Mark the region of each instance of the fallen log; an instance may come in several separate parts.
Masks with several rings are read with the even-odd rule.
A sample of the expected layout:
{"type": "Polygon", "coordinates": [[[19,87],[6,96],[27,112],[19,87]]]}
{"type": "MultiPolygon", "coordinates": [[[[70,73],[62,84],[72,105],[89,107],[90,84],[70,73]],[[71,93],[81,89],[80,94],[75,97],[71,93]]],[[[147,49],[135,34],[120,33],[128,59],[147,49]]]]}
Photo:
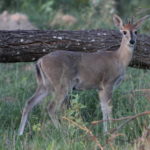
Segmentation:
{"type": "MultiPolygon", "coordinates": [[[[121,34],[117,31],[113,30],[88,30],[70,31],[48,30],[44,31],[38,30],[18,30],[14,31],[0,31],[0,62],[4,63],[13,62],[30,62],[35,61],[39,58],[48,53],[58,50],[77,51],[92,52],[96,51],[115,50],[119,47],[121,38],[121,34]]],[[[137,41],[137,45],[135,49],[134,56],[131,63],[130,62],[130,66],[135,67],[146,69],[150,69],[150,36],[148,35],[139,35],[137,41]]]]}

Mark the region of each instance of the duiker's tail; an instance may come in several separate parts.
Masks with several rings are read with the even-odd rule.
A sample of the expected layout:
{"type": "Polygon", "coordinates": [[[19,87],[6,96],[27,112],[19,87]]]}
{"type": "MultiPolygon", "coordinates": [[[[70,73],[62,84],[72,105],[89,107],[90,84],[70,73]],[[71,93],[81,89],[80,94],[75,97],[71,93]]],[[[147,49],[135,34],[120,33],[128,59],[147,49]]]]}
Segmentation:
{"type": "Polygon", "coordinates": [[[42,69],[41,63],[39,60],[36,64],[35,68],[36,67],[37,82],[40,84],[46,85],[45,84],[47,83],[45,82],[46,78],[45,80],[46,76],[45,77],[44,73],[42,69]]]}

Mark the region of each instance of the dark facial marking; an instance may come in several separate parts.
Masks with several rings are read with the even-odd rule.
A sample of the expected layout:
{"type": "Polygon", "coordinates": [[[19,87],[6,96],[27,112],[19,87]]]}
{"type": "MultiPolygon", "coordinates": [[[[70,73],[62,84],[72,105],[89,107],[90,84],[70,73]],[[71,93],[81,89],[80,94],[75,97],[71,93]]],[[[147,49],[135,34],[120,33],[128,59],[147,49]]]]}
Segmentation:
{"type": "Polygon", "coordinates": [[[131,40],[133,40],[133,33],[134,32],[130,31],[131,40]]]}
{"type": "Polygon", "coordinates": [[[130,31],[131,41],[130,39],[130,44],[134,44],[135,42],[134,38],[133,37],[133,33],[134,32],[130,31]]]}

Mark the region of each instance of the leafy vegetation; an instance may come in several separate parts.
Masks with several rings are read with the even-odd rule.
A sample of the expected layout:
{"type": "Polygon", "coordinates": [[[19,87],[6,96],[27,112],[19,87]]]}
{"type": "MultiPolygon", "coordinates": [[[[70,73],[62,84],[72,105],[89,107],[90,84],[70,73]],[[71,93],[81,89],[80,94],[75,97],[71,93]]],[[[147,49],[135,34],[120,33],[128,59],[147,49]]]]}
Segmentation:
{"type": "MultiPolygon", "coordinates": [[[[72,106],[67,109],[64,105],[64,110],[61,117],[65,116],[80,125],[80,127],[66,120],[62,119],[62,128],[59,130],[55,129],[46,111],[46,106],[50,98],[45,99],[44,101],[33,110],[23,136],[19,137],[17,134],[18,128],[20,121],[22,109],[26,100],[32,95],[36,87],[33,63],[18,63],[14,64],[0,64],[0,70],[1,74],[0,79],[0,149],[3,150],[49,150],[91,150],[96,149],[96,144],[92,137],[86,132],[80,128],[86,126],[96,137],[105,150],[109,150],[113,149],[118,150],[137,150],[135,145],[133,147],[135,141],[141,137],[145,128],[150,126],[150,118],[148,115],[139,117],[132,121],[126,124],[112,137],[112,135],[103,135],[101,124],[96,125],[92,125],[91,122],[102,118],[101,110],[99,108],[98,96],[96,91],[83,91],[70,93],[70,105],[72,106]]],[[[139,6],[146,10],[150,4],[150,0],[134,0],[131,2],[119,0],[107,0],[109,1],[101,0],[87,0],[44,0],[46,1],[39,0],[17,1],[1,0],[0,11],[8,9],[11,12],[21,12],[27,14],[32,22],[41,29],[84,29],[107,28],[113,28],[112,20],[111,17],[112,13],[118,13],[123,16],[135,14],[139,6]],[[68,14],[73,16],[77,19],[76,23],[69,25],[58,22],[57,24],[52,24],[57,14],[68,14]]],[[[113,98],[113,117],[116,118],[133,115],[150,110],[150,98],[146,95],[150,94],[142,91],[142,89],[150,89],[150,71],[130,68],[129,67],[125,80],[114,93],[113,98]]],[[[149,33],[149,22],[143,26],[142,31],[149,33]]],[[[118,126],[125,121],[117,121],[113,123],[113,128],[119,127],[118,126]]],[[[144,10],[143,14],[149,12],[144,10]]]]}

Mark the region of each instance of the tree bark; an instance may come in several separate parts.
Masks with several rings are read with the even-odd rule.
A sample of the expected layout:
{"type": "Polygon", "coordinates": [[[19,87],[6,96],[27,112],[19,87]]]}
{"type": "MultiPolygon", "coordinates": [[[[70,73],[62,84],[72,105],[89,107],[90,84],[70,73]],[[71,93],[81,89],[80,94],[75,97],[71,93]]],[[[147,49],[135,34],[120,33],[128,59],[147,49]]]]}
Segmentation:
{"type": "MultiPolygon", "coordinates": [[[[90,52],[106,50],[116,50],[120,45],[121,38],[121,34],[117,31],[113,30],[103,30],[69,31],[53,31],[47,30],[49,31],[32,30],[28,31],[24,30],[19,30],[21,31],[0,31],[0,62],[6,63],[11,62],[28,62],[35,61],[39,58],[46,54],[56,50],[79,51],[90,52]]],[[[133,58],[130,64],[133,67],[144,68],[150,69],[150,36],[146,35],[139,35],[137,41],[137,46],[136,46],[133,58]]]]}

